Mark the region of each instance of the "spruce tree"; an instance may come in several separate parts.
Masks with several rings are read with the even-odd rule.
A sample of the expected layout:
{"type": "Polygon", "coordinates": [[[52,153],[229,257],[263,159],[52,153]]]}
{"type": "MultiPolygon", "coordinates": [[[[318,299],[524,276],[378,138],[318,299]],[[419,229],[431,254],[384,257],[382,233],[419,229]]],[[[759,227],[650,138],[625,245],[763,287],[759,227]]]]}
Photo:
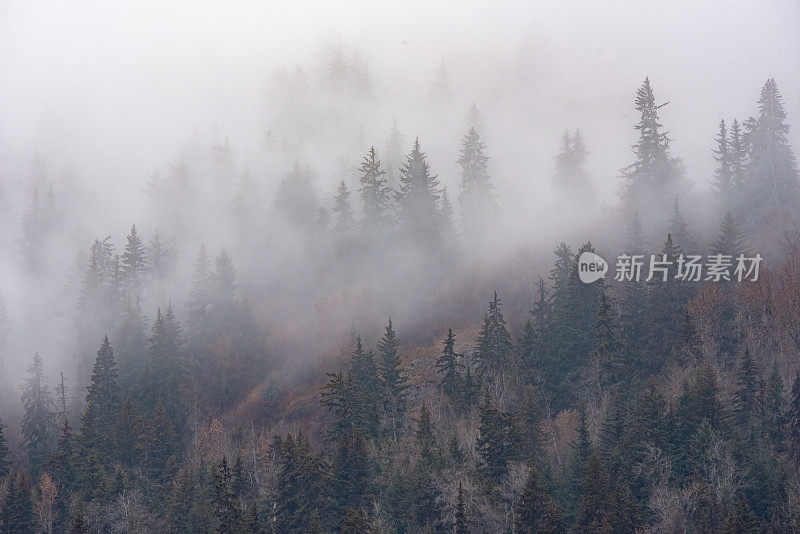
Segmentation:
{"type": "Polygon", "coordinates": [[[512,344],[501,309],[501,302],[495,290],[493,298],[490,302],[488,311],[484,315],[484,320],[476,344],[476,357],[479,365],[484,372],[494,374],[498,372],[510,357],[512,344]]]}
{"type": "Polygon", "coordinates": [[[422,460],[427,466],[431,466],[435,463],[436,441],[432,429],[430,418],[430,413],[425,403],[423,402],[420,412],[419,418],[417,422],[416,439],[422,460]]]}
{"type": "Polygon", "coordinates": [[[713,255],[719,254],[731,256],[733,263],[740,254],[747,254],[749,249],[746,236],[729,210],[726,214],[721,222],[719,232],[716,240],[712,243],[710,248],[713,255]]]}
{"type": "Polygon", "coordinates": [[[716,138],[717,147],[713,151],[718,165],[715,174],[715,178],[712,185],[721,198],[724,206],[729,202],[733,193],[734,181],[732,167],[730,142],[728,135],[727,127],[724,120],[720,120],[719,131],[716,138]]]}
{"type": "Polygon", "coordinates": [[[440,191],[438,178],[430,173],[430,166],[417,138],[400,171],[400,182],[396,197],[400,227],[405,237],[413,240],[428,250],[438,251],[441,244],[441,234],[439,208],[440,191]]]}
{"type": "Polygon", "coordinates": [[[667,104],[656,104],[649,78],[645,78],[643,84],[637,91],[635,103],[636,109],[640,114],[640,119],[635,128],[639,133],[639,139],[633,146],[635,161],[621,171],[622,180],[621,187],[622,199],[627,206],[642,207],[650,200],[654,200],[664,194],[676,194],[682,173],[681,162],[670,154],[670,140],[659,121],[658,110],[667,104]]]}
{"type": "Polygon", "coordinates": [[[746,134],[749,145],[749,161],[747,165],[748,190],[757,203],[756,208],[765,209],[773,209],[779,207],[796,208],[800,202],[800,186],[796,159],[788,139],[789,126],[786,122],[786,114],[781,96],[774,79],[770,77],[763,86],[758,103],[758,116],[746,122],[746,134]]]}
{"type": "Polygon", "coordinates": [[[600,364],[608,381],[613,384],[618,383],[630,372],[630,368],[626,360],[622,346],[616,318],[608,297],[605,292],[601,294],[600,306],[598,311],[594,329],[594,356],[600,364]]]}
{"type": "Polygon", "coordinates": [[[350,203],[349,198],[351,194],[348,189],[343,179],[339,184],[334,204],[333,211],[336,215],[335,229],[342,234],[347,233],[355,225],[355,216],[350,203]]]}
{"type": "Polygon", "coordinates": [[[746,174],[748,158],[748,147],[745,134],[742,130],[739,121],[734,119],[730,132],[729,153],[731,182],[733,191],[737,192],[737,201],[741,201],[741,194],[746,191],[747,183],[747,178],[746,174]]]}
{"type": "Polygon", "coordinates": [[[397,430],[401,424],[406,407],[407,378],[401,364],[399,353],[399,339],[393,328],[391,318],[389,318],[385,330],[384,336],[379,340],[377,345],[380,356],[380,370],[383,386],[386,411],[391,424],[392,434],[395,440],[397,439],[397,430]]]}
{"type": "Polygon", "coordinates": [[[371,504],[373,480],[373,471],[366,444],[359,431],[355,430],[351,435],[343,435],[340,439],[332,463],[332,492],[338,509],[342,515],[349,505],[358,508],[369,508],[371,504]]]}
{"type": "Polygon", "coordinates": [[[6,442],[5,431],[5,427],[0,419],[0,481],[2,481],[9,472],[9,468],[11,463],[9,459],[8,460],[9,449],[6,442]]]}
{"type": "Polygon", "coordinates": [[[149,386],[152,392],[150,399],[151,403],[161,399],[173,420],[181,410],[181,385],[183,381],[185,372],[184,347],[185,343],[182,336],[180,325],[175,317],[172,306],[168,305],[164,312],[158,309],[148,342],[151,357],[150,364],[151,382],[149,386]]]}
{"type": "Polygon", "coordinates": [[[488,391],[480,408],[480,416],[479,435],[476,441],[476,449],[480,460],[478,470],[490,490],[495,489],[507,471],[507,461],[517,459],[521,456],[522,438],[516,418],[514,413],[501,411],[492,406],[488,391]]]}
{"type": "Polygon", "coordinates": [[[460,365],[457,359],[459,355],[454,352],[455,337],[452,332],[452,329],[448,329],[448,334],[443,344],[444,346],[441,353],[436,362],[436,372],[442,376],[439,382],[439,387],[446,395],[452,399],[456,399],[458,394],[461,381],[460,369],[460,365]]]}
{"type": "Polygon", "coordinates": [[[191,286],[187,308],[187,323],[190,336],[203,348],[211,326],[211,298],[213,282],[212,278],[211,261],[205,247],[201,244],[191,280],[191,286]]]}
{"type": "Polygon", "coordinates": [[[736,375],[736,385],[735,408],[737,422],[745,432],[750,433],[755,430],[754,419],[760,410],[763,398],[761,398],[762,380],[758,369],[750,354],[749,347],[746,347],[739,363],[736,375]]]}
{"type": "Polygon", "coordinates": [[[22,431],[25,449],[34,474],[37,474],[46,461],[55,441],[56,421],[55,405],[44,377],[42,361],[37,352],[27,369],[28,375],[23,384],[22,402],[24,409],[24,414],[22,420],[22,431]]]}
{"type": "Polygon", "coordinates": [[[127,237],[127,241],[121,259],[121,272],[123,287],[130,295],[139,295],[147,268],[147,261],[144,244],[139,236],[135,225],[133,225],[127,237]]]}
{"type": "Polygon", "coordinates": [[[672,214],[669,223],[669,232],[676,246],[681,248],[685,252],[690,252],[690,248],[692,244],[691,236],[688,230],[688,225],[684,216],[679,207],[677,196],[674,201],[672,214]]]}
{"type": "Polygon", "coordinates": [[[607,516],[610,511],[610,504],[611,488],[607,473],[600,459],[596,454],[592,453],[587,461],[580,500],[577,508],[575,520],[573,527],[578,532],[584,531],[613,532],[613,525],[611,525],[607,516]]]}
{"type": "Polygon", "coordinates": [[[460,156],[457,162],[461,168],[461,175],[459,201],[461,212],[461,218],[465,236],[472,239],[475,234],[490,227],[497,215],[498,209],[494,188],[489,175],[487,165],[489,157],[485,155],[485,145],[481,140],[480,135],[476,129],[471,127],[461,141],[460,156]]]}
{"type": "Polygon", "coordinates": [[[19,472],[11,475],[0,515],[0,531],[4,534],[34,534],[37,530],[31,493],[31,482],[27,474],[19,472]]]}
{"type": "Polygon", "coordinates": [[[387,172],[381,169],[381,162],[377,159],[374,147],[371,146],[367,155],[363,159],[360,169],[361,176],[360,181],[361,186],[358,190],[360,194],[364,212],[363,227],[370,233],[380,232],[384,229],[387,222],[391,188],[387,184],[387,180],[383,177],[387,172]]]}
{"type": "MultiPolygon", "coordinates": [[[[102,441],[108,445],[113,437],[113,431],[116,424],[121,403],[117,372],[113,349],[106,335],[98,350],[86,396],[86,402],[93,407],[95,430],[102,441]]],[[[108,446],[103,446],[104,453],[108,451],[108,446]]]]}
{"type": "Polygon", "coordinates": [[[525,484],[514,511],[514,532],[521,534],[551,534],[559,531],[560,525],[560,518],[559,513],[542,482],[536,469],[530,469],[525,484]]]}
{"type": "Polygon", "coordinates": [[[232,476],[230,467],[225,456],[223,456],[217,465],[214,474],[214,489],[212,501],[214,518],[217,526],[216,531],[220,534],[240,534],[243,524],[243,518],[242,511],[239,507],[238,503],[234,497],[232,489],[232,476]]]}
{"type": "Polygon", "coordinates": [[[788,435],[791,455],[800,462],[800,373],[799,371],[793,383],[788,411],[788,435]]]}
{"type": "MultiPolygon", "coordinates": [[[[160,291],[167,278],[171,275],[173,268],[174,252],[167,242],[163,241],[157,230],[150,238],[146,252],[147,263],[148,271],[153,280],[157,283],[160,291]]],[[[163,294],[158,296],[163,299],[163,294]]]]}
{"type": "Polygon", "coordinates": [[[454,534],[468,534],[469,530],[469,522],[466,511],[463,493],[463,487],[462,482],[459,482],[456,505],[454,515],[454,534]]]}
{"type": "Polygon", "coordinates": [[[357,339],[356,347],[350,359],[350,370],[352,374],[352,393],[353,413],[356,427],[361,431],[364,436],[374,437],[378,436],[382,396],[382,386],[372,350],[364,350],[360,336],[357,339]]]}

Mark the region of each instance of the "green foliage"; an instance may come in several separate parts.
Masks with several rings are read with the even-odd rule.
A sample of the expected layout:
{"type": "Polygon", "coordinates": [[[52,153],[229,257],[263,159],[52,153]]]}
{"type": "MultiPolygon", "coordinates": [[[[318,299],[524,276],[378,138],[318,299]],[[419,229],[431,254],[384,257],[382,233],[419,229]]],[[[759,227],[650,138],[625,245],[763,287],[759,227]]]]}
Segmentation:
{"type": "Polygon", "coordinates": [[[33,473],[37,474],[46,461],[49,454],[52,450],[55,441],[56,421],[55,405],[45,380],[42,361],[37,352],[27,370],[28,376],[23,383],[22,402],[25,411],[21,423],[24,445],[33,473]]]}

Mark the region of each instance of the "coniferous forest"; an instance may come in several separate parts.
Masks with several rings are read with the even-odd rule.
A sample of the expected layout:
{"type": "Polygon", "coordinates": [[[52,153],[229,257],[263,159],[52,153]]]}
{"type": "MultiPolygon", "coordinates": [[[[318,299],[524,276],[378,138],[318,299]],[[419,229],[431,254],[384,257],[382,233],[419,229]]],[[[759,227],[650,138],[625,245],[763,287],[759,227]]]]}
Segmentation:
{"type": "MultiPolygon", "coordinates": [[[[12,65],[0,81],[12,96],[0,108],[0,314],[0,532],[5,533],[727,533],[800,533],[800,175],[797,162],[798,78],[779,66],[797,61],[798,33],[787,32],[784,54],[770,63],[762,58],[775,48],[752,41],[759,54],[741,56],[738,71],[701,57],[705,85],[660,78],[662,56],[612,56],[620,67],[608,93],[562,75],[543,39],[526,41],[503,61],[491,62],[492,40],[479,55],[458,36],[452,62],[409,39],[396,46],[417,54],[410,65],[375,29],[326,41],[307,56],[276,47],[247,88],[229,64],[253,65],[252,58],[182,49],[199,67],[169,70],[140,33],[101,55],[129,67],[131,45],[158,78],[136,92],[98,74],[119,72],[102,63],[95,71],[58,73],[51,94],[75,92],[68,78],[113,94],[86,93],[67,109],[32,114],[40,125],[13,130],[9,121],[33,106],[14,107],[44,78],[25,78],[21,66],[39,54],[88,66],[93,56],[81,47],[58,51],[59,38],[26,49],[53,21],[11,6],[0,53],[12,65]],[[594,282],[583,280],[586,252],[606,260],[607,272],[594,282]],[[171,95],[179,78],[200,82],[192,94],[171,95]],[[183,107],[173,118],[155,103],[175,98],[183,107]],[[710,87],[717,80],[738,79],[736,88],[710,87]],[[112,104],[114,88],[134,95],[112,104]],[[765,63],[779,71],[757,77],[765,63]],[[98,124],[110,116],[125,125],[98,124]]],[[[766,21],[800,19],[797,5],[752,18],[753,32],[782,38],[766,21]]],[[[102,10],[86,34],[107,37],[110,14],[102,10]]],[[[258,16],[219,19],[223,27],[238,20],[245,35],[258,16]]],[[[221,51],[237,50],[243,38],[224,33],[221,51]]],[[[188,23],[201,21],[168,8],[165,17],[188,23]]],[[[350,14],[364,26],[379,19],[359,11],[350,14]]],[[[174,42],[156,24],[150,37],[174,42]]],[[[631,23],[647,19],[634,9],[631,23]]]]}

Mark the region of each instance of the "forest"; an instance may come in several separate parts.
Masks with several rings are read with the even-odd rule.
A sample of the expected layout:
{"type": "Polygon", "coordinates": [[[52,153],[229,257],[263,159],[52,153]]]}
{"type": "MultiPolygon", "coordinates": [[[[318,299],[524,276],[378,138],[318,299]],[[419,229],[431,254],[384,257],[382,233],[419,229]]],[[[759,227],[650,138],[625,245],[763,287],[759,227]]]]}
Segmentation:
{"type": "Polygon", "coordinates": [[[269,110],[255,156],[223,135],[195,136],[169,162],[135,181],[146,202],[114,213],[46,150],[0,163],[0,533],[635,533],[779,533],[800,531],[800,182],[787,102],[799,99],[795,83],[783,98],[775,78],[759,79],[760,91],[732,108],[750,110],[736,119],[723,110],[699,152],[713,171],[709,176],[678,154],[669,112],[685,95],[662,95],[657,80],[638,72],[624,103],[627,137],[593,140],[579,128],[558,126],[544,152],[545,175],[504,173],[503,154],[503,112],[494,117],[453,82],[459,72],[434,59],[419,105],[430,116],[416,132],[414,115],[370,116],[381,100],[381,85],[368,54],[341,42],[327,47],[317,67],[278,67],[265,82],[269,110]],[[536,195],[546,189],[548,209],[528,208],[547,222],[538,227],[519,224],[512,192],[534,178],[536,195]],[[607,260],[609,273],[590,284],[580,279],[579,262],[587,251],[607,260]],[[598,175],[591,159],[610,143],[625,149],[612,176],[598,175]],[[618,267],[625,256],[643,258],[641,276],[626,276],[618,267]],[[703,275],[685,276],[689,257],[705,259],[703,275]],[[736,262],[758,256],[763,261],[743,277],[736,262]],[[713,260],[726,275],[706,276],[713,260]]]}

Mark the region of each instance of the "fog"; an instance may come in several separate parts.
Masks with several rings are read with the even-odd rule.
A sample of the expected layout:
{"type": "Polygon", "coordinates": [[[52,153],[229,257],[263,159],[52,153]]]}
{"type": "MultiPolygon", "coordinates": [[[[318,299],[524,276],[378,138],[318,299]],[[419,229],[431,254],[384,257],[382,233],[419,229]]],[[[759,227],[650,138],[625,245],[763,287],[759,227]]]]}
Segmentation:
{"type": "MultiPolygon", "coordinates": [[[[671,152],[683,160],[694,195],[682,200],[695,233],[704,237],[714,232],[719,214],[702,209],[714,172],[713,141],[720,119],[743,121],[755,113],[759,90],[767,78],[777,79],[791,125],[800,117],[800,5],[796,2],[735,2],[590,3],[558,2],[407,2],[385,5],[372,2],[294,3],[32,2],[0,2],[0,292],[6,302],[10,330],[2,354],[3,403],[14,397],[24,366],[36,350],[43,356],[49,377],[64,367],[74,373],[81,353],[101,340],[75,340],[76,299],[92,242],[110,235],[118,254],[133,223],[146,241],[154,231],[176,242],[176,270],[166,286],[143,297],[143,310],[149,325],[157,307],[172,301],[182,322],[192,266],[201,243],[214,258],[223,248],[231,252],[241,296],[251,299],[270,354],[292,361],[311,361],[348,338],[352,324],[372,345],[386,316],[397,317],[401,335],[416,321],[453,308],[480,309],[494,287],[516,288],[508,279],[519,247],[531,243],[537,279],[549,271],[554,246],[563,239],[615,247],[624,231],[617,221],[619,171],[633,160],[631,145],[636,142],[634,96],[646,75],[652,82],[662,121],[672,140],[671,152]],[[433,172],[447,189],[456,212],[459,180],[458,151],[471,104],[481,109],[489,168],[503,216],[490,238],[465,249],[448,287],[448,268],[427,268],[421,250],[407,249],[398,261],[359,259],[360,271],[324,243],[305,243],[306,233],[274,214],[275,190],[297,162],[315,169],[313,183],[319,203],[330,212],[340,179],[347,183],[356,215],[360,217],[357,168],[372,144],[386,165],[386,139],[396,119],[407,153],[417,135],[433,172]],[[554,160],[564,128],[580,130],[590,151],[585,165],[595,193],[589,201],[563,201],[552,192],[554,160]],[[57,218],[35,242],[36,267],[25,259],[32,245],[21,240],[24,218],[35,192],[44,197],[51,185],[57,218]],[[183,160],[194,183],[192,196],[178,196],[162,211],[148,193],[157,181],[171,175],[183,160]],[[326,63],[336,49],[368,75],[362,88],[326,86],[326,63]],[[449,96],[433,95],[437,72],[443,63],[450,77],[449,96]],[[237,195],[249,205],[246,221],[234,214],[237,195]]],[[[642,217],[659,232],[673,199],[642,217]]],[[[800,147],[800,128],[789,132],[792,147],[800,147]]]]}

